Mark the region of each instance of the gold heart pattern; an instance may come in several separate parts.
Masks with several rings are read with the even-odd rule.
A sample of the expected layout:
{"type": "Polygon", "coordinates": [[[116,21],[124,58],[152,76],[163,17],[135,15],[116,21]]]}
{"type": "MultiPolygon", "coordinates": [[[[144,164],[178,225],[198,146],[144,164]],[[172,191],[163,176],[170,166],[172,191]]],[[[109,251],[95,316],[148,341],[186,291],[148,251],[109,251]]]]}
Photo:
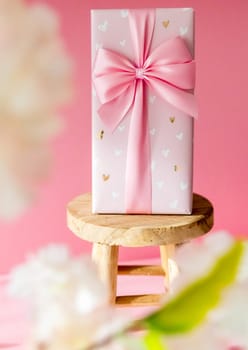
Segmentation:
{"type": "Polygon", "coordinates": [[[168,20],[164,20],[162,23],[165,29],[166,28],[169,26],[170,21],[168,20]]]}
{"type": "Polygon", "coordinates": [[[174,170],[176,173],[179,169],[178,165],[174,165],[174,170]]]}
{"type": "Polygon", "coordinates": [[[98,135],[99,139],[103,139],[104,135],[104,130],[101,130],[98,135]]]}
{"type": "Polygon", "coordinates": [[[105,174],[102,175],[103,181],[108,181],[110,177],[110,176],[108,173],[107,175],[105,174]]]}
{"type": "Polygon", "coordinates": [[[174,123],[175,121],[175,117],[173,116],[172,115],[169,119],[171,123],[174,123]]]}

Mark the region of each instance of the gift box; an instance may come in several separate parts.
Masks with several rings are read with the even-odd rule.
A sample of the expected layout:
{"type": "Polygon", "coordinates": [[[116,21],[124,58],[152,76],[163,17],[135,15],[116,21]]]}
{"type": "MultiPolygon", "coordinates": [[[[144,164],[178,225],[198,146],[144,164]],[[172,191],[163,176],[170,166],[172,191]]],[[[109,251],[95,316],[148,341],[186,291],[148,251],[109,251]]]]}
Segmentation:
{"type": "Polygon", "coordinates": [[[195,77],[194,46],[194,11],[190,8],[180,8],[170,9],[163,8],[159,9],[139,9],[131,10],[107,9],[91,11],[92,79],[92,213],[190,214],[192,209],[192,182],[193,122],[197,112],[195,98],[193,94],[195,77]]]}

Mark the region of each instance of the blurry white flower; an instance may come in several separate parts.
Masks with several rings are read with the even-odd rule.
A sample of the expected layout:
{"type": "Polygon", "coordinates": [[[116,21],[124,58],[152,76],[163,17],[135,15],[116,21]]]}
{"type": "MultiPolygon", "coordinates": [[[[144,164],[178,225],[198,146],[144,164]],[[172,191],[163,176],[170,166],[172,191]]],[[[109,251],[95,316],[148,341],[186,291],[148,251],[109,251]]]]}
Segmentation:
{"type": "Polygon", "coordinates": [[[98,278],[97,272],[95,267],[89,258],[72,258],[65,246],[51,245],[46,248],[41,250],[35,255],[30,255],[26,263],[14,269],[10,276],[10,282],[8,288],[9,292],[13,295],[29,298],[33,304],[34,316],[32,328],[33,334],[32,347],[37,349],[42,345],[45,349],[54,350],[79,350],[93,342],[99,341],[118,331],[126,321],[118,316],[113,309],[109,307],[108,303],[109,297],[107,289],[98,278]]]}
{"type": "Polygon", "coordinates": [[[71,93],[71,64],[66,54],[59,34],[58,21],[56,16],[46,5],[28,5],[22,0],[0,0],[0,118],[0,217],[11,218],[21,213],[30,203],[33,198],[37,184],[47,176],[50,162],[50,153],[48,145],[48,141],[57,133],[61,126],[61,122],[57,115],[58,109],[69,97],[71,93]]]}
{"type": "Polygon", "coordinates": [[[230,235],[224,232],[217,232],[219,233],[211,234],[206,236],[201,240],[195,240],[180,247],[176,252],[175,258],[179,271],[178,278],[175,278],[172,282],[172,288],[174,292],[178,292],[188,285],[193,282],[197,279],[203,276],[212,268],[216,261],[220,256],[225,254],[234,242],[234,238],[230,235]]]}
{"type": "MultiPolygon", "coordinates": [[[[215,336],[222,341],[222,343],[226,344],[233,350],[237,349],[244,350],[248,349],[248,305],[247,301],[248,295],[248,280],[245,284],[238,284],[229,289],[225,294],[221,303],[218,308],[212,311],[209,316],[209,322],[213,328],[218,329],[218,334],[215,336]]],[[[227,349],[224,346],[223,349],[227,349]]]]}
{"type": "MultiPolygon", "coordinates": [[[[30,350],[73,350],[94,349],[97,343],[97,349],[107,350],[136,350],[153,349],[153,342],[148,346],[137,336],[133,337],[126,333],[127,329],[133,329],[140,324],[144,324],[142,319],[138,322],[118,316],[117,311],[108,306],[108,292],[97,276],[96,269],[89,259],[71,257],[66,247],[51,245],[35,254],[28,257],[27,263],[14,269],[10,277],[9,290],[12,294],[24,296],[32,301],[34,313],[32,328],[32,338],[30,342],[30,350]]],[[[168,335],[159,333],[163,327],[158,327],[157,331],[167,350],[179,350],[183,349],[198,350],[248,350],[248,305],[246,301],[248,293],[248,276],[247,272],[248,244],[242,244],[243,250],[238,273],[230,272],[235,280],[232,285],[223,289],[220,302],[215,309],[210,309],[204,321],[196,328],[189,332],[175,335],[168,335]]],[[[180,273],[178,277],[179,282],[174,281],[174,291],[167,300],[173,299],[179,292],[198,281],[207,276],[211,295],[211,287],[219,281],[210,274],[212,270],[220,260],[222,265],[220,271],[224,272],[223,266],[225,257],[235,245],[234,240],[230,235],[223,232],[209,236],[200,242],[193,242],[180,248],[177,261],[179,266],[180,273]]],[[[156,324],[150,318],[151,330],[156,333],[156,324]]],[[[202,293],[202,303],[207,302],[207,294],[202,293]]],[[[201,300],[199,294],[195,294],[198,308],[201,300]]],[[[164,322],[166,315],[166,308],[164,314],[157,322],[164,322]]],[[[191,309],[181,307],[188,313],[191,309]]],[[[230,269],[230,255],[228,265],[230,269]]],[[[149,324],[146,319],[145,325],[149,324]]]]}
{"type": "MultiPolygon", "coordinates": [[[[205,322],[191,332],[176,336],[166,337],[166,343],[169,350],[182,350],[180,349],[203,350],[248,350],[248,305],[247,301],[248,293],[248,246],[246,242],[244,252],[235,282],[228,288],[224,292],[221,301],[217,307],[210,312],[205,322]]],[[[219,232],[205,237],[202,241],[194,241],[180,248],[175,259],[179,267],[180,274],[174,281],[173,289],[174,295],[191,283],[207,274],[213,266],[218,258],[225,253],[234,241],[233,237],[225,232],[219,232]]]]}
{"type": "Polygon", "coordinates": [[[228,350],[228,348],[223,348],[220,343],[216,336],[217,331],[215,330],[206,323],[189,333],[176,336],[171,336],[166,337],[166,345],[168,350],[184,350],[182,349],[189,350],[224,350],[222,349],[228,350]]]}

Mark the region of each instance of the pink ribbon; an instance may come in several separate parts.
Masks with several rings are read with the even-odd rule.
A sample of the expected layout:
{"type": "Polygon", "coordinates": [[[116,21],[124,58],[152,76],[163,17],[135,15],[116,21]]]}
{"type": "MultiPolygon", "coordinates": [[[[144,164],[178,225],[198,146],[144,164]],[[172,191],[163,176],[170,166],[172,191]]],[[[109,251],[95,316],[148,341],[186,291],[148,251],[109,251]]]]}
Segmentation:
{"type": "Polygon", "coordinates": [[[135,56],[135,62],[131,62],[127,57],[111,50],[102,48],[97,51],[93,69],[93,82],[101,105],[98,112],[106,126],[113,131],[131,109],[131,114],[128,140],[125,181],[125,208],[127,213],[152,213],[152,198],[150,156],[150,146],[147,104],[147,88],[151,89],[154,93],[178,109],[193,117],[197,117],[197,110],[195,98],[191,91],[195,85],[195,64],[189,51],[181,37],[176,37],[164,42],[150,53],[150,47],[152,40],[155,23],[155,9],[142,9],[140,10],[129,10],[129,21],[135,56]]]}

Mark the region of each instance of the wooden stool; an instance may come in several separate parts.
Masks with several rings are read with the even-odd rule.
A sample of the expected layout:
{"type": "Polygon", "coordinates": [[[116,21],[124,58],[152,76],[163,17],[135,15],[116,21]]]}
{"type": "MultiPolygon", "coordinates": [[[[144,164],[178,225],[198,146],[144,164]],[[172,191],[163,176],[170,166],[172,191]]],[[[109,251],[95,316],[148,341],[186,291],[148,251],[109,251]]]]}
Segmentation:
{"type": "Polygon", "coordinates": [[[93,243],[92,256],[98,267],[101,279],[106,283],[110,291],[110,302],[120,305],[132,305],[134,306],[153,305],[159,302],[161,295],[154,295],[116,296],[117,278],[117,274],[140,275],[165,275],[166,285],[169,285],[169,258],[172,256],[175,245],[185,242],[209,232],[213,225],[213,208],[210,202],[205,198],[194,193],[193,202],[193,211],[191,215],[121,215],[117,214],[109,215],[91,213],[91,194],[85,194],[77,197],[67,204],[67,223],[70,230],[80,238],[93,243]],[[119,246],[130,247],[160,246],[161,266],[118,266],[118,254],[119,246]]]}

